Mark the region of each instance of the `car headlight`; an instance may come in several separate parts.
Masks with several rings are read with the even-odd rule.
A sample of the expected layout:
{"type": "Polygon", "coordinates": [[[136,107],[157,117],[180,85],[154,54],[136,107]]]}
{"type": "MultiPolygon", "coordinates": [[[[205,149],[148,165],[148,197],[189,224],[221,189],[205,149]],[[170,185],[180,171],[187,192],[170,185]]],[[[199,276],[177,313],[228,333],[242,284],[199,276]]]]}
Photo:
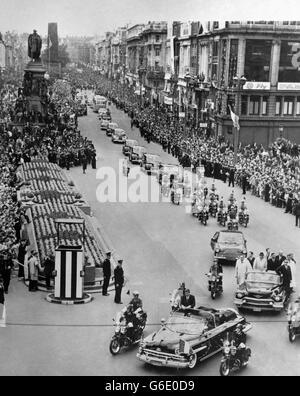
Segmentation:
{"type": "Polygon", "coordinates": [[[247,254],[247,250],[244,249],[242,253],[246,255],[247,254]]]}
{"type": "Polygon", "coordinates": [[[121,329],[121,333],[124,334],[126,333],[126,327],[122,327],[121,329]]]}
{"type": "Polygon", "coordinates": [[[224,352],[225,354],[229,354],[230,352],[230,347],[228,346],[224,348],[224,352]]]}
{"type": "Polygon", "coordinates": [[[236,296],[238,299],[242,299],[244,297],[244,293],[238,292],[236,295],[236,296]]]}
{"type": "Polygon", "coordinates": [[[216,281],[216,277],[214,276],[212,276],[211,279],[212,282],[215,282],[216,281]]]}
{"type": "Polygon", "coordinates": [[[220,251],[220,248],[216,248],[215,251],[217,253],[221,252],[220,251]]]}
{"type": "Polygon", "coordinates": [[[274,298],[274,299],[276,302],[280,302],[281,301],[281,297],[278,295],[277,294],[274,298]]]}
{"type": "Polygon", "coordinates": [[[120,332],[120,326],[117,326],[115,332],[118,333],[120,332]]]}

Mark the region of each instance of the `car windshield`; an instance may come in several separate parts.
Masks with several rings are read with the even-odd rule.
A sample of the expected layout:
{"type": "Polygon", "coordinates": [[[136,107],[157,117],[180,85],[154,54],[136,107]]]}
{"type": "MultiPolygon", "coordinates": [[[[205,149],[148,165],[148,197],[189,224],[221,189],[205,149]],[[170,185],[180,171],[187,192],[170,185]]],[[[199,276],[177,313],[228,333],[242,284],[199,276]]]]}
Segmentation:
{"type": "Polygon", "coordinates": [[[260,288],[270,289],[276,286],[281,284],[280,276],[274,273],[266,272],[255,271],[251,272],[248,272],[246,280],[248,289],[249,288],[260,288]]]}
{"type": "Polygon", "coordinates": [[[207,319],[204,317],[200,317],[190,316],[190,317],[182,315],[174,315],[169,318],[169,319],[166,325],[169,330],[180,334],[185,333],[183,334],[192,335],[197,335],[202,334],[205,329],[207,328],[207,319]]]}
{"type": "Polygon", "coordinates": [[[221,232],[219,236],[218,242],[223,244],[238,245],[242,245],[244,242],[243,237],[241,233],[233,233],[221,232]]]}
{"type": "Polygon", "coordinates": [[[110,123],[109,126],[111,128],[116,128],[119,126],[115,123],[110,123]]]}
{"type": "Polygon", "coordinates": [[[125,132],[124,131],[120,129],[116,129],[115,131],[116,135],[121,135],[119,136],[125,135],[125,132]]]}

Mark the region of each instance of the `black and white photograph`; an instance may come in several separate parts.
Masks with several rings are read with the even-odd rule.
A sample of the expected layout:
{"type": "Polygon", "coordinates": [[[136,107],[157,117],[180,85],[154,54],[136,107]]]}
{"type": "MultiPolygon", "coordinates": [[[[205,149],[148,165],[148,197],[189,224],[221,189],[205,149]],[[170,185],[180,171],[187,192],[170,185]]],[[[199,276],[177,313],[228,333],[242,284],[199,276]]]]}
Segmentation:
{"type": "Polygon", "coordinates": [[[103,391],[136,393],[171,391],[200,391],[201,377],[300,376],[300,152],[300,1],[173,0],[0,0],[0,376],[102,377],[103,391]]]}

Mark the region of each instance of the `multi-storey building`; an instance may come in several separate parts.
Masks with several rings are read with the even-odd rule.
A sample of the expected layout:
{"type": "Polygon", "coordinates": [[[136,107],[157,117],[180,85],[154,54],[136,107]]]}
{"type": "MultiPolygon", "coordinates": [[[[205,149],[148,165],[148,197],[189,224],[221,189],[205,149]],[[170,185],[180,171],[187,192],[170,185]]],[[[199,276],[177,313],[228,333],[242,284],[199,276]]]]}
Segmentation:
{"type": "Polygon", "coordinates": [[[127,53],[126,62],[126,67],[127,69],[126,78],[129,84],[136,84],[138,87],[140,84],[139,70],[143,58],[141,56],[141,48],[143,47],[140,35],[144,28],[145,24],[139,24],[132,26],[127,29],[127,40],[126,55],[127,53]]]}
{"type": "Polygon", "coordinates": [[[213,23],[198,36],[198,56],[199,72],[205,75],[204,83],[211,89],[204,105],[208,111],[211,130],[216,134],[233,140],[233,127],[230,115],[230,106],[240,117],[240,143],[245,144],[256,142],[267,146],[280,135],[300,143],[300,22],[277,22],[271,21],[245,22],[226,22],[223,26],[213,23]]]}
{"type": "Polygon", "coordinates": [[[111,42],[112,50],[111,48],[112,54],[112,71],[114,79],[119,79],[124,77],[126,62],[126,34],[127,28],[123,27],[117,29],[112,38],[111,42]]]}
{"type": "Polygon", "coordinates": [[[145,88],[145,94],[152,104],[154,101],[159,102],[163,102],[163,95],[160,95],[164,88],[164,83],[166,60],[167,23],[168,22],[149,22],[140,34],[141,43],[140,54],[140,63],[139,76],[145,88]]]}

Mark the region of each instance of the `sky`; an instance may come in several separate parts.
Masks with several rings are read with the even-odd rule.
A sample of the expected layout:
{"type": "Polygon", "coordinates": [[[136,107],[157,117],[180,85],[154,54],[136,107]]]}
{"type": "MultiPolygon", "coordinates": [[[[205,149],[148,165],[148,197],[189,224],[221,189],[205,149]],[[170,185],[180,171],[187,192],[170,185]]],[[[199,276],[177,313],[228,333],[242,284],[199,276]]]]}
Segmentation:
{"type": "Polygon", "coordinates": [[[20,33],[25,32],[31,32],[34,28],[44,37],[47,33],[48,22],[58,22],[59,36],[73,35],[80,36],[85,35],[90,36],[101,35],[107,31],[113,31],[117,28],[126,24],[143,23],[162,20],[169,21],[175,20],[190,21],[225,20],[289,20],[300,19],[300,0],[294,0],[0,0],[0,33],[9,30],[15,30],[20,33]]]}

